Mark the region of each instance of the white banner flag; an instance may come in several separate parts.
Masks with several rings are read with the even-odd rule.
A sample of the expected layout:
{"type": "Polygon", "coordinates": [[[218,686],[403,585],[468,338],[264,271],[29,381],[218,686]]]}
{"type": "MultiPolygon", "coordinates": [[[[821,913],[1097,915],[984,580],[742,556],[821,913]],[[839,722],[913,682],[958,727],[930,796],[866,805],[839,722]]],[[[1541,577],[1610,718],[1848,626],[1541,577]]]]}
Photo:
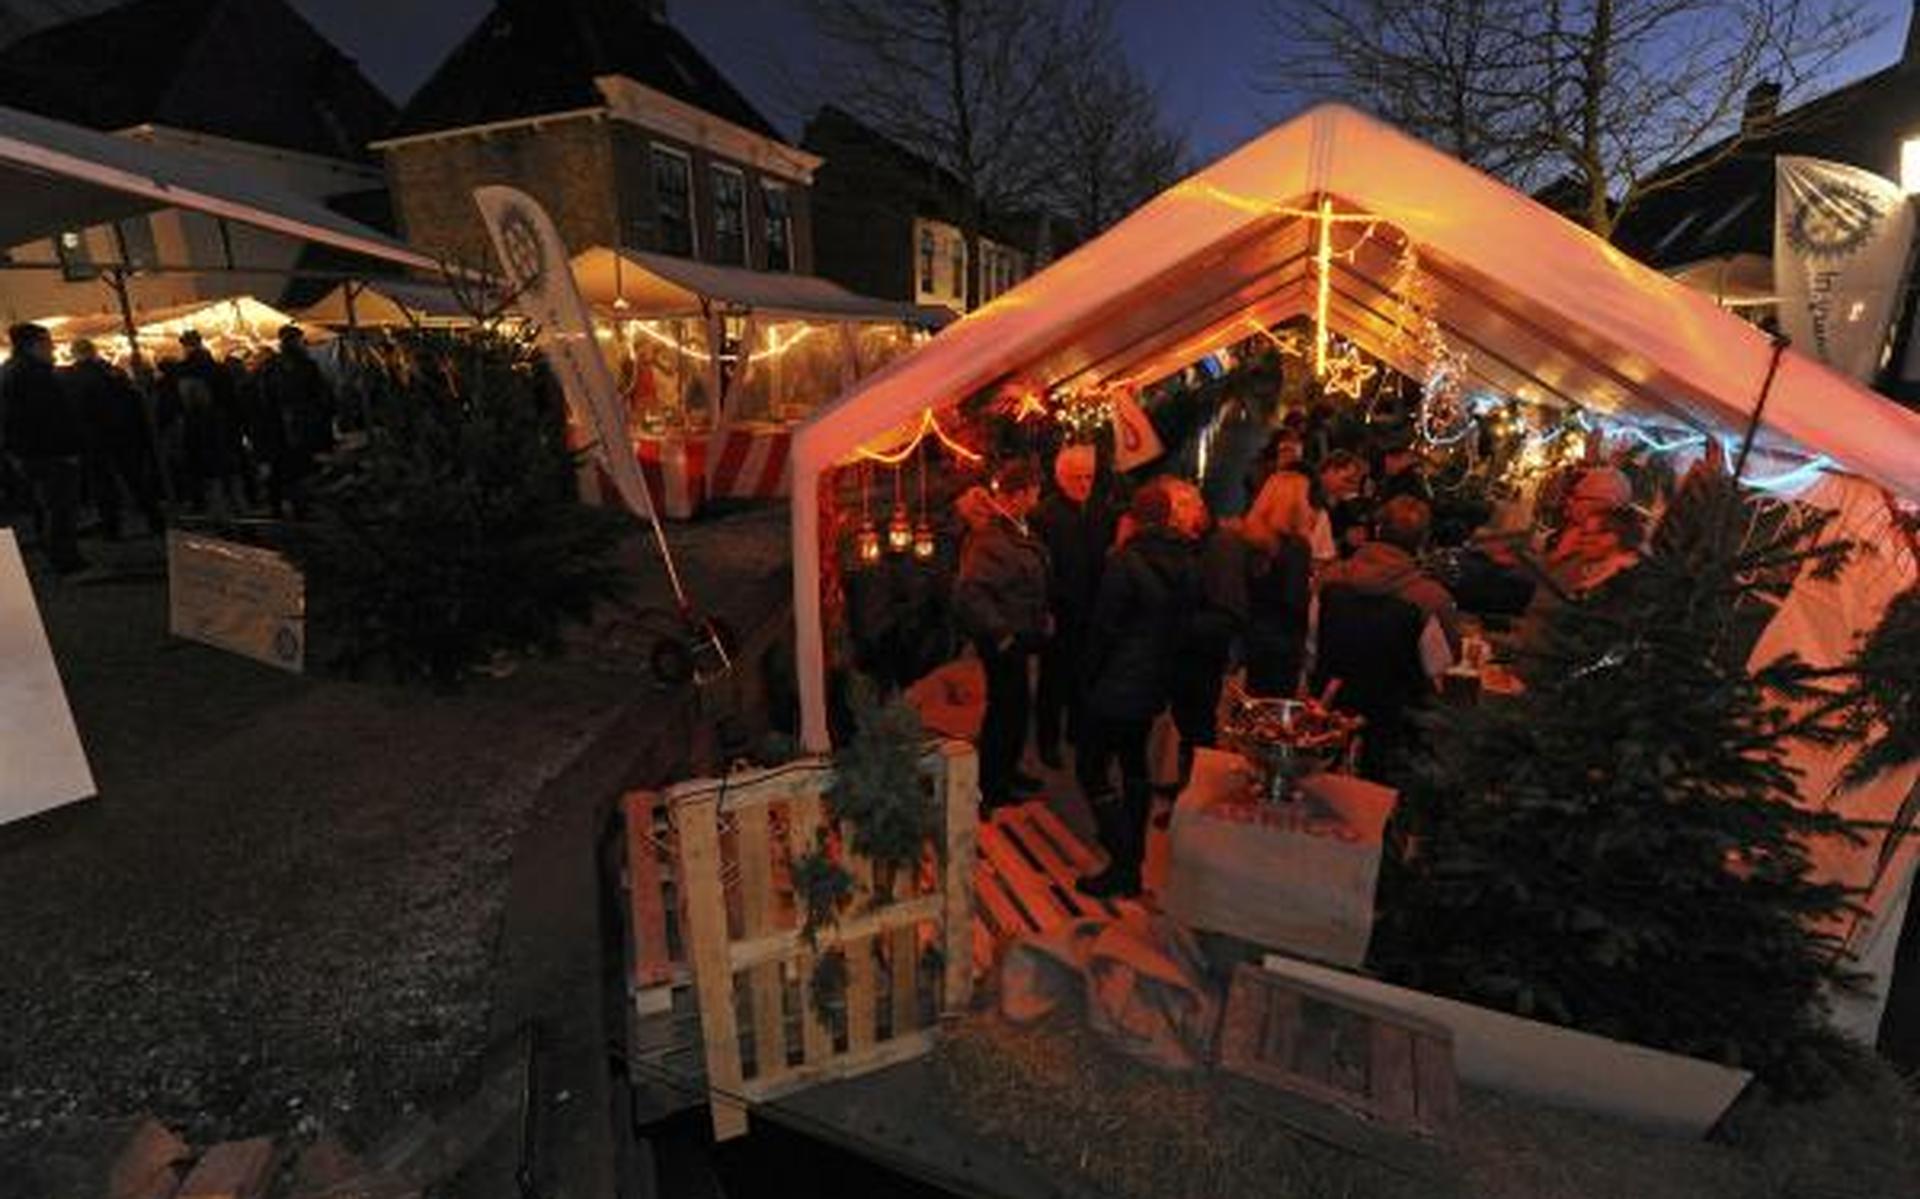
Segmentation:
{"type": "Polygon", "coordinates": [[[1782,331],[1789,336],[1797,350],[1861,381],[1870,383],[1880,368],[1889,324],[1897,308],[1914,230],[1914,214],[1899,185],[1860,168],[1811,158],[1784,156],[1776,158],[1776,210],[1774,244],[1774,275],[1782,331]]]}
{"type": "Polygon", "coordinates": [[[566,250],[548,214],[534,199],[511,187],[487,186],[476,189],[473,196],[485,220],[509,284],[516,289],[514,307],[537,327],[539,344],[563,388],[575,416],[594,436],[593,450],[631,510],[650,521],[654,520],[652,501],[628,437],[626,411],[596,341],[589,310],[577,291],[566,250]]]}
{"type": "Polygon", "coordinates": [[[1153,425],[1130,394],[1116,390],[1109,397],[1115,441],[1115,469],[1123,473],[1163,455],[1164,447],[1153,425]]]}

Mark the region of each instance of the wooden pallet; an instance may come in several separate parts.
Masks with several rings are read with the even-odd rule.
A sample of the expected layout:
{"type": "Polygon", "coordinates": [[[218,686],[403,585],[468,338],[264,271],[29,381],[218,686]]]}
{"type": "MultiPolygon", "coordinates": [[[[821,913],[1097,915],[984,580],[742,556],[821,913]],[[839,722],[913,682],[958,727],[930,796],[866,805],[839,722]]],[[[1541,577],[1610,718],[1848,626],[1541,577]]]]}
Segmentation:
{"type": "Polygon", "coordinates": [[[978,828],[978,855],[974,866],[975,908],[972,945],[976,975],[988,971],[1005,944],[1017,938],[1049,932],[1071,921],[1093,918],[1110,919],[1141,910],[1137,900],[1092,899],[1076,890],[1075,879],[1101,869],[1105,858],[1071,831],[1044,800],[1036,800],[999,810],[978,828]]]}

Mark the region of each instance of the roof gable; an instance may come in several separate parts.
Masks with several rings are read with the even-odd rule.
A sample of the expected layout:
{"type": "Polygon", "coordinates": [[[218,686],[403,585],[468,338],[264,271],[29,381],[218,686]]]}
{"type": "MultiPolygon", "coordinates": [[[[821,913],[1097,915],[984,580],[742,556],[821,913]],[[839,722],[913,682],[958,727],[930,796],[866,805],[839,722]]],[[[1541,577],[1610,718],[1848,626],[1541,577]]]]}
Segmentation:
{"type": "Polygon", "coordinates": [[[456,48],[409,102],[391,136],[403,137],[600,106],[602,98],[594,83],[596,76],[621,75],[776,141],[781,135],[680,31],[651,16],[639,0],[501,0],[456,48]]]}
{"type": "Polygon", "coordinates": [[[110,132],[152,123],[346,160],[367,158],[367,143],[391,121],[394,108],[351,61],[282,0],[135,0],[128,4],[31,34],[0,50],[0,104],[110,132]]]}

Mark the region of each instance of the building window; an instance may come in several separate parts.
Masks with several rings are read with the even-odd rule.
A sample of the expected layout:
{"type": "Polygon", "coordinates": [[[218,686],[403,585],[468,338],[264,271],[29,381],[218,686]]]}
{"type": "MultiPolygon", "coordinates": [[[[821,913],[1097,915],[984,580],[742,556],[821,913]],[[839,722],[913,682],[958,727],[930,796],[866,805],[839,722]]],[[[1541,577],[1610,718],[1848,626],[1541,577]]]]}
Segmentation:
{"type": "Polygon", "coordinates": [[[57,234],[54,239],[54,248],[64,278],[69,281],[85,280],[97,277],[84,230],[68,230],[57,234]]]}
{"type": "Polygon", "coordinates": [[[744,176],[735,168],[715,165],[712,170],[713,201],[714,261],[730,265],[746,265],[746,214],[744,176]]]}
{"type": "Polygon", "coordinates": [[[149,217],[139,217],[117,222],[114,229],[120,260],[124,265],[139,269],[150,269],[158,265],[158,255],[153,227],[149,217]]]}
{"type": "Polygon", "coordinates": [[[789,191],[785,185],[762,180],[764,214],[764,238],[767,271],[793,271],[792,236],[792,220],[789,191]]]}
{"type": "Polygon", "coordinates": [[[951,244],[951,263],[952,295],[964,302],[967,296],[966,275],[967,263],[965,238],[956,235],[951,244]]]}
{"type": "Polygon", "coordinates": [[[936,255],[936,239],[932,228],[923,226],[919,235],[919,289],[921,293],[930,294],[936,291],[935,267],[936,255]]]}
{"type": "Polygon", "coordinates": [[[652,148],[653,191],[660,250],[670,254],[692,257],[695,253],[695,238],[692,218],[690,161],[683,153],[657,145],[652,148]]]}

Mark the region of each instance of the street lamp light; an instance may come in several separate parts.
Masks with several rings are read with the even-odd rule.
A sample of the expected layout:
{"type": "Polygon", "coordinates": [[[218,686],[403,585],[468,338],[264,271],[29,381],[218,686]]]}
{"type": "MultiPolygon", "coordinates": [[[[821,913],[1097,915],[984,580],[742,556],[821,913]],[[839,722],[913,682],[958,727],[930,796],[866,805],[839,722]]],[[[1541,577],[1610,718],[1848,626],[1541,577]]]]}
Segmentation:
{"type": "Polygon", "coordinates": [[[1920,194],[1920,134],[1904,140],[1901,147],[1900,166],[1900,183],[1903,191],[1910,196],[1920,194]]]}

